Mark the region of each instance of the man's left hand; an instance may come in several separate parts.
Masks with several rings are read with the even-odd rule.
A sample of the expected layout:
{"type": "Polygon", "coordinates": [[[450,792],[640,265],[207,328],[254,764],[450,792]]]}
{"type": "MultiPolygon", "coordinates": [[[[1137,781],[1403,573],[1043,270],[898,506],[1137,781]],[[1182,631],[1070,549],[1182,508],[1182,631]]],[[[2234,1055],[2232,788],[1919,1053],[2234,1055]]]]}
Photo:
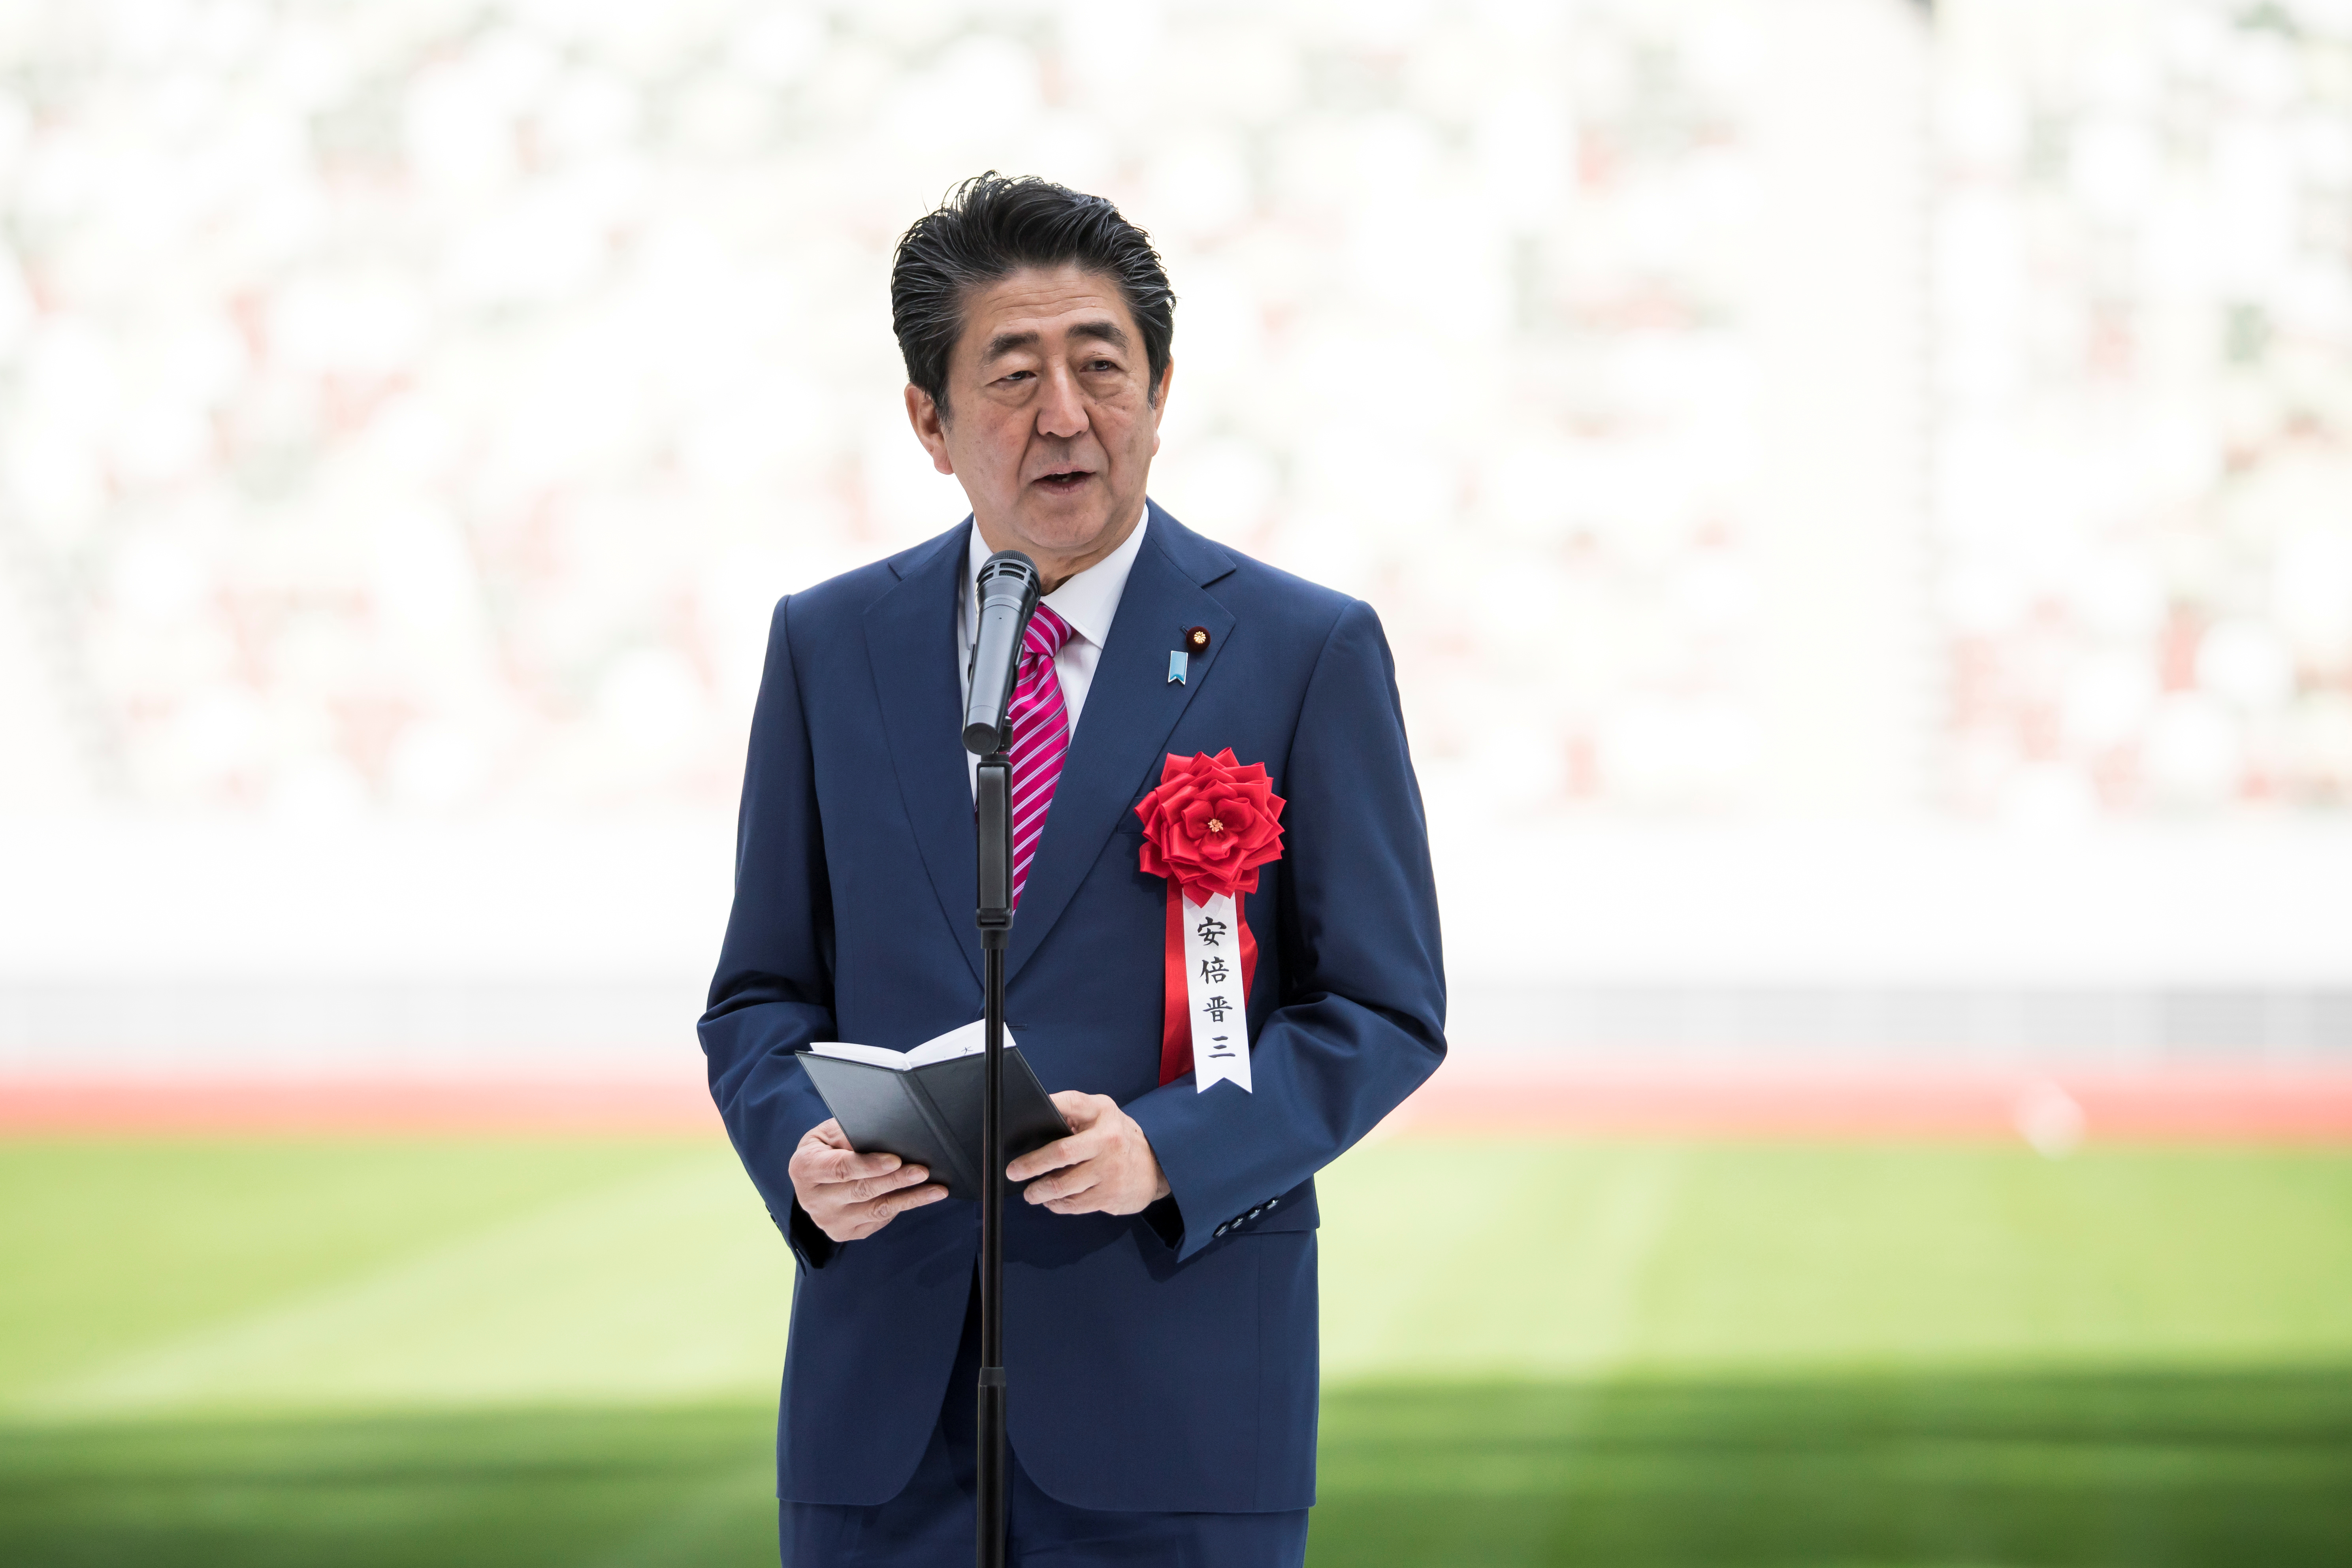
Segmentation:
{"type": "Polygon", "coordinates": [[[1151,1146],[1139,1124],[1108,1096],[1065,1090],[1050,1098],[1073,1130],[1073,1133],[1023,1156],[1007,1166],[1008,1180],[1030,1183],[1024,1194],[1027,1201],[1058,1214],[1135,1214],[1171,1191],[1151,1146]]]}

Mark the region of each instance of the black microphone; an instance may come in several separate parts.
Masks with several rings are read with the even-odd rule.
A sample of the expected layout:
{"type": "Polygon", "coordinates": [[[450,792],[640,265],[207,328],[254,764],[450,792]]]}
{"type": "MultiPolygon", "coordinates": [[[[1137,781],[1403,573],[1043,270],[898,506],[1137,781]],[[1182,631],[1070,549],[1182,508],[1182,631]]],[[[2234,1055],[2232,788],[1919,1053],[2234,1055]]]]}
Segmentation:
{"type": "Polygon", "coordinates": [[[1009,710],[1024,636],[1041,596],[1041,580],[1032,559],[1018,551],[1002,551],[990,556],[978,574],[979,621],[970,668],[971,683],[962,737],[966,749],[982,757],[1011,746],[1009,710]]]}

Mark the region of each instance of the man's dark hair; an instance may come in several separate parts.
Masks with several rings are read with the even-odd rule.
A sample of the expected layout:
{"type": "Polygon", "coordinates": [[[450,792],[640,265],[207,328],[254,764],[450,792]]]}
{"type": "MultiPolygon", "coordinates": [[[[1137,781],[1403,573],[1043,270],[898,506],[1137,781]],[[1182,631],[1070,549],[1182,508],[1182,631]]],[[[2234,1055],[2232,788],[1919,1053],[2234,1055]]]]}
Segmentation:
{"type": "Polygon", "coordinates": [[[1071,264],[1114,279],[1142,336],[1150,373],[1149,395],[1154,400],[1171,353],[1174,298],[1162,262],[1146,233],[1125,219],[1109,201],[1032,176],[1011,178],[989,170],[957,185],[939,208],[914,222],[898,244],[891,274],[892,319],[909,381],[929,395],[945,417],[948,410],[947,377],[951,353],[963,327],[963,302],[972,289],[999,280],[1024,268],[1053,268],[1071,264]]]}

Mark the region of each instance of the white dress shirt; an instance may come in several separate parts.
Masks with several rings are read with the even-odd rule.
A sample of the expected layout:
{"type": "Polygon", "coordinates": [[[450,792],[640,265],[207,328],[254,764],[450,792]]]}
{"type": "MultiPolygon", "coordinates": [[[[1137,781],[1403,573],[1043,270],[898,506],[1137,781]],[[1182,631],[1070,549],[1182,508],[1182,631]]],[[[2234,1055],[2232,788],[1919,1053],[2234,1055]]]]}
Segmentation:
{"type": "MultiPolygon", "coordinates": [[[[1064,697],[1073,742],[1095,672],[1149,521],[1149,510],[1125,541],[1108,556],[1067,579],[1042,600],[1069,625],[1073,633],[1056,655],[1055,671],[1064,697]]],[[[966,589],[959,607],[958,670],[962,695],[969,700],[971,646],[976,634],[979,571],[992,552],[975,524],[971,531],[966,568],[966,589]]],[[[975,789],[979,757],[967,752],[966,759],[975,789]]]]}

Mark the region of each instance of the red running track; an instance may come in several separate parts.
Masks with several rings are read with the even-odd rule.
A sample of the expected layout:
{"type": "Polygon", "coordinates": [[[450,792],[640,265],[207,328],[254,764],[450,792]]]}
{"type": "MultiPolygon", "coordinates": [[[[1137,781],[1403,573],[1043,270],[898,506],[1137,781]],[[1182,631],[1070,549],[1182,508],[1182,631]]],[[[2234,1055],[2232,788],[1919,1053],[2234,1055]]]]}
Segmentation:
{"type": "Polygon", "coordinates": [[[698,1079],[676,1080],[512,1081],[487,1079],[0,1079],[0,1135],[281,1135],[534,1133],[584,1136],[623,1134],[719,1134],[723,1131],[707,1089],[698,1079]]]}
{"type": "Polygon", "coordinates": [[[1399,1133],[1431,1135],[1521,1131],[1614,1136],[1817,1139],[2023,1139],[2055,1152],[2084,1141],[2316,1142],[2352,1142],[2352,1069],[2154,1068],[2126,1071],[1814,1067],[1753,1068],[1468,1070],[1434,1079],[1391,1118],[1399,1133]]]}
{"type": "MultiPolygon", "coordinates": [[[[1502,1135],[1856,1140],[2020,1140],[2056,1152],[2082,1142],[2352,1142],[2352,1069],[2174,1068],[2126,1072],[1831,1068],[1619,1069],[1462,1064],[1442,1072],[1384,1124],[1383,1133],[1420,1138],[1502,1135]]],[[[0,1079],[0,1135],[718,1135],[720,1125],[698,1077],[654,1081],[316,1080],[0,1079]]]]}

